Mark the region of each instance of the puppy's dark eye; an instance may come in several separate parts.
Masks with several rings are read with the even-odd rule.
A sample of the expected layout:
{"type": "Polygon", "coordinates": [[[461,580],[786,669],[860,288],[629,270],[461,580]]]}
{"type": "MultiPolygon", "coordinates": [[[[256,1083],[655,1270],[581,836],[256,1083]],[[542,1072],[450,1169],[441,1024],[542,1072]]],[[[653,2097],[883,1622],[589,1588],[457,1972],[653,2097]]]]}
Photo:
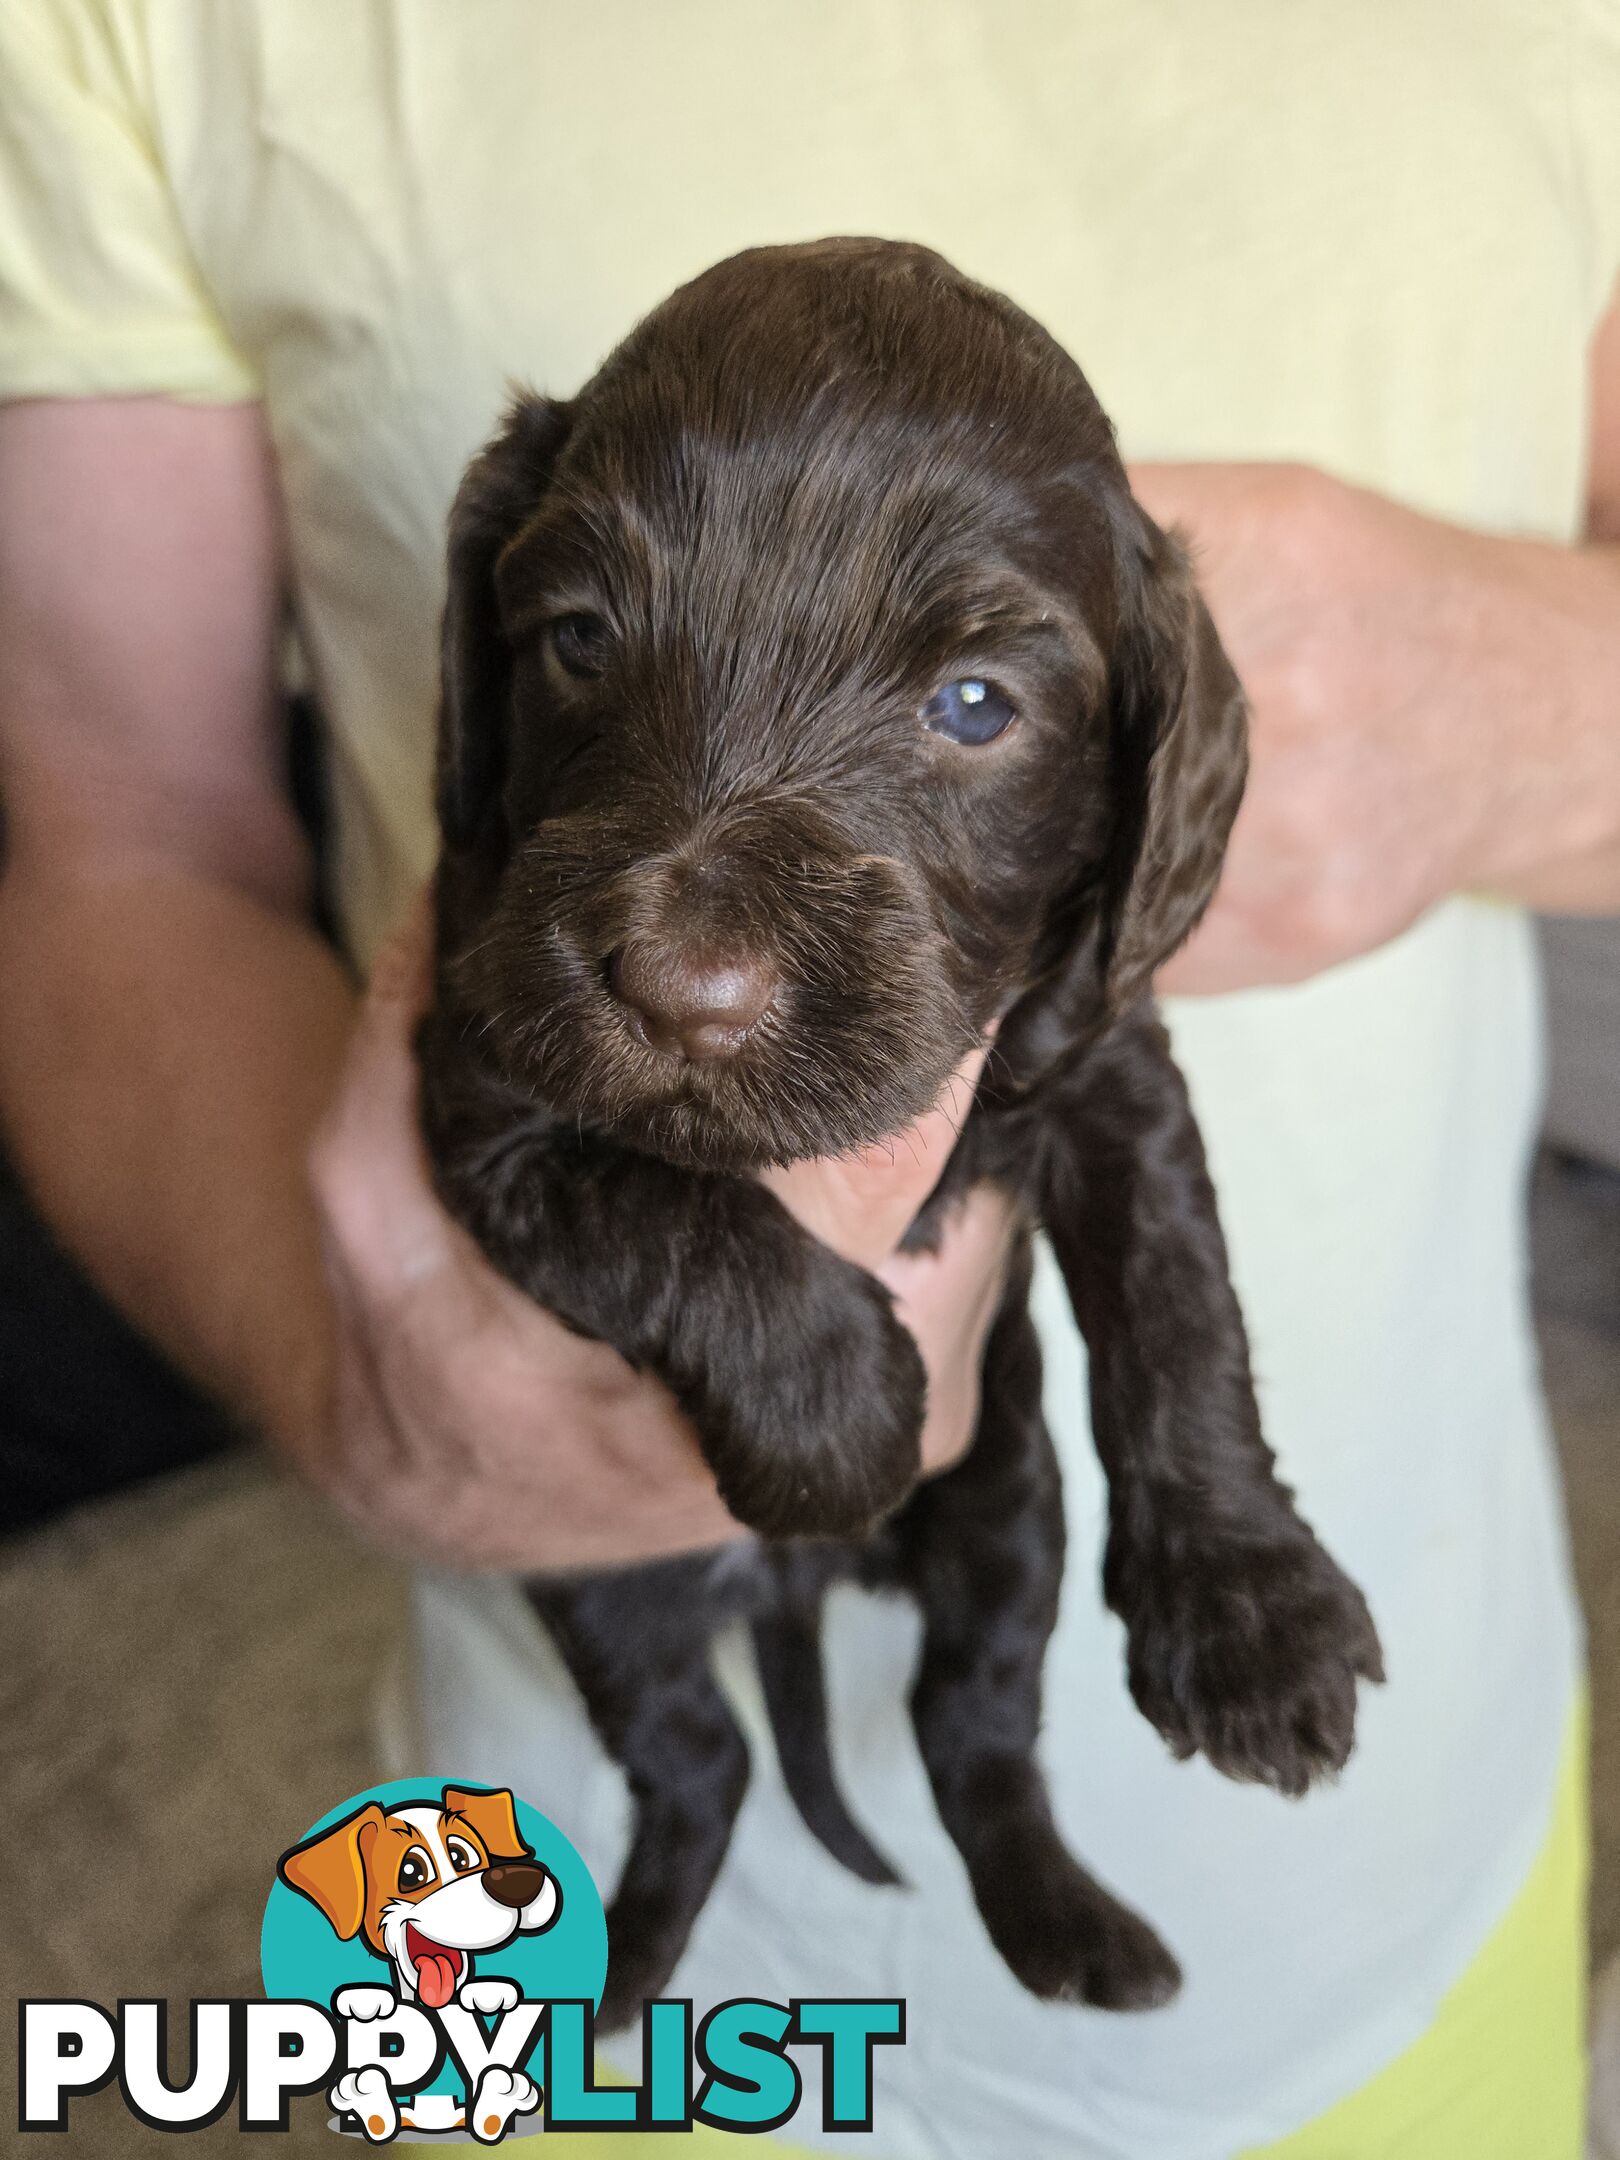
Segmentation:
{"type": "Polygon", "coordinates": [[[546,626],[546,635],[552,652],[564,672],[575,677],[589,677],[600,673],[608,656],[611,640],[607,623],[600,616],[579,612],[556,618],[546,626]]]}
{"type": "Polygon", "coordinates": [[[400,1863],[398,1882],[401,1890],[413,1890],[422,1887],[434,1879],[434,1869],[431,1861],[421,1847],[411,1847],[400,1863]]]}
{"type": "Polygon", "coordinates": [[[944,685],[922,709],[921,718],[926,728],[961,744],[972,746],[984,745],[1004,733],[1016,716],[1013,706],[994,685],[980,678],[964,678],[944,685]]]}
{"type": "Polygon", "coordinates": [[[453,1866],[459,1874],[474,1870],[480,1866],[479,1858],[463,1840],[451,1838],[446,1841],[446,1850],[453,1866]]]}

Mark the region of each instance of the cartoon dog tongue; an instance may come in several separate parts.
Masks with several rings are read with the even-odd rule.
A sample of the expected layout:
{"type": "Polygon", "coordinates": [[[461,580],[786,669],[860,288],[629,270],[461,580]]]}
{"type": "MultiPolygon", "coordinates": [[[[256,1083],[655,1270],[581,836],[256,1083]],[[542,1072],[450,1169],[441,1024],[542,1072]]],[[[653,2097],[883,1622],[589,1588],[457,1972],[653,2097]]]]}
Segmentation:
{"type": "Polygon", "coordinates": [[[439,2009],[451,2002],[462,1963],[461,1952],[436,1944],[412,1926],[408,1946],[415,1970],[418,1995],[421,2002],[429,2008],[439,2009]]]}

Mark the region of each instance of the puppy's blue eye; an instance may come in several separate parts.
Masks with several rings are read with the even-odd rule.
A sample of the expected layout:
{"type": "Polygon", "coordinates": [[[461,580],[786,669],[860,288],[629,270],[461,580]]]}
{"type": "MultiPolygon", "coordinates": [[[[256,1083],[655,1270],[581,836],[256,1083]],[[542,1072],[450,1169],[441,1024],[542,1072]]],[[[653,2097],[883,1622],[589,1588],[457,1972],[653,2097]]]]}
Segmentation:
{"type": "Polygon", "coordinates": [[[980,678],[963,678],[943,686],[922,709],[921,717],[925,727],[963,745],[974,746],[985,744],[1002,734],[1016,718],[1014,707],[995,686],[980,678]]]}
{"type": "Polygon", "coordinates": [[[611,636],[608,626],[600,616],[577,611],[552,620],[545,629],[552,652],[565,673],[575,677],[588,677],[601,672],[609,657],[611,636]]]}

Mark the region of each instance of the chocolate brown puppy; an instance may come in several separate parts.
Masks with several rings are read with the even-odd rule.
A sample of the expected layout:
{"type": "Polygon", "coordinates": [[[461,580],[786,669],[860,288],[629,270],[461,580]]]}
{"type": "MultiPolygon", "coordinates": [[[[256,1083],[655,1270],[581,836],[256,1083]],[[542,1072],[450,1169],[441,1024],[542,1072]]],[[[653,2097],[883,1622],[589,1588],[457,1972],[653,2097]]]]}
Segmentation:
{"type": "Polygon", "coordinates": [[[1125,1626],[1133,1697],[1175,1750],[1293,1794],[1346,1761],[1360,1679],[1381,1676],[1367,1607],[1297,1513],[1260,1433],[1245,1338],[1196,1124],[1151,1001],[1152,974],[1189,933],[1212,894],[1245,775],[1244,702],[1180,550],[1132,500],[1108,422],[1074,362],[1027,316],[920,246],[845,240],[742,254],[691,282],[644,320],[572,403],[523,398],[466,476],[451,518],[438,793],[437,1000],[422,1037],[426,1131],[444,1197],[498,1267],[569,1323],[662,1376],[691,1417],[730,1508],[759,1538],[746,1550],[531,1586],[634,1801],[634,1833],[610,1917],[609,2025],[665,1985],[721,1863],[749,1773],[745,1744],[709,1670],[709,1638],[738,1613],[751,1620],[785,1776],[808,1824],[835,1854],[876,1884],[895,1877],[845,1811],[828,1762],[817,1638],[820,1597],[838,1577],[913,1597],[925,1624],[911,1711],[923,1761],[993,1942],[1036,1994],[1125,2009],[1166,2001],[1179,1976],[1160,1940],[1065,1850],[1036,1759],[1042,1664],[1063,1571],[1062,1507],[1027,1302],[1030,1237],[1050,1237],[1089,1349],[1092,1428],[1111,1491],[1103,1591],[1125,1626]],[[918,1484],[923,1370],[882,1286],[803,1232],[750,1172],[879,1140],[927,1109],[993,1019],[996,1044],[950,1165],[909,1235],[926,1244],[976,1180],[1012,1193],[1023,1226],[987,1352],[977,1438],[958,1468],[918,1484]]]}

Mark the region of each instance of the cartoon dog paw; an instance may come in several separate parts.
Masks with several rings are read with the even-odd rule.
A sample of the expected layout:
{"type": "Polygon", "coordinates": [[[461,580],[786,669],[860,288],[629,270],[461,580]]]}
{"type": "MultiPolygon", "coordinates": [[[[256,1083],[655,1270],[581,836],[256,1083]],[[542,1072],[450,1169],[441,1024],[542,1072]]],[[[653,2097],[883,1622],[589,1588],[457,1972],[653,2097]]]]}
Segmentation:
{"type": "Polygon", "coordinates": [[[474,2137],[479,2142],[496,2143],[505,2135],[514,2117],[534,2111],[540,2104],[540,2091],[525,2073],[494,2064],[486,2068],[478,2083],[467,2121],[474,2137]]]}
{"type": "Polygon", "coordinates": [[[517,2006],[520,2000],[519,1990],[514,1983],[501,1978],[471,1979],[464,1983],[456,1999],[460,2004],[481,2015],[501,2014],[517,2006]]]}
{"type": "Polygon", "coordinates": [[[368,2022],[391,2016],[398,2006],[396,1999],[388,1988],[360,1984],[339,1990],[332,2000],[338,2017],[363,2022],[368,2022]]]}
{"type": "MultiPolygon", "coordinates": [[[[391,2140],[399,2128],[399,2117],[387,2079],[380,2067],[372,2065],[347,2073],[337,2081],[328,2093],[328,2103],[339,2117],[349,2112],[357,2117],[363,2133],[370,2142],[381,2143],[391,2140]]],[[[358,1989],[347,1992],[363,1994],[386,1994],[381,1990],[358,1989]]]]}

